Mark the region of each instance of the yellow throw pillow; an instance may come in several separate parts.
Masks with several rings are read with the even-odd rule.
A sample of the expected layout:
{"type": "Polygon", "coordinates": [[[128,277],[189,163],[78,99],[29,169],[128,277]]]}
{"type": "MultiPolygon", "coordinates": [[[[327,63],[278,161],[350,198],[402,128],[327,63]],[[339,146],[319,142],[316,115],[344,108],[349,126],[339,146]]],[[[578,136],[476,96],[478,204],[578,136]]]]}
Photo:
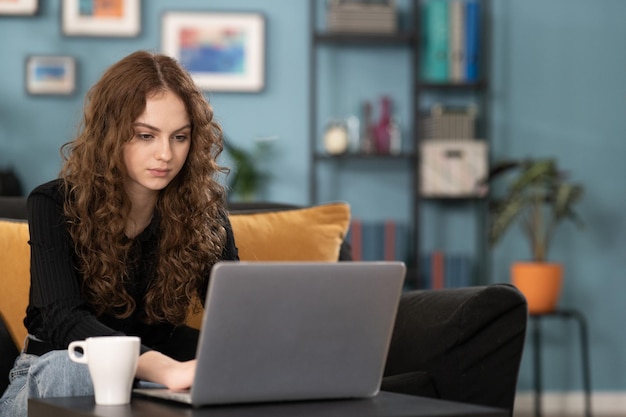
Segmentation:
{"type": "Polygon", "coordinates": [[[23,323],[28,302],[28,294],[30,283],[30,248],[28,244],[29,238],[29,231],[27,221],[8,221],[0,220],[0,289],[0,311],[16,344],[21,347],[26,336],[26,330],[23,323]]]}
{"type": "Polygon", "coordinates": [[[346,203],[330,203],[306,208],[281,211],[275,211],[247,214],[233,214],[229,215],[241,261],[338,261],[340,247],[346,235],[350,220],[350,206],[346,203]]]}

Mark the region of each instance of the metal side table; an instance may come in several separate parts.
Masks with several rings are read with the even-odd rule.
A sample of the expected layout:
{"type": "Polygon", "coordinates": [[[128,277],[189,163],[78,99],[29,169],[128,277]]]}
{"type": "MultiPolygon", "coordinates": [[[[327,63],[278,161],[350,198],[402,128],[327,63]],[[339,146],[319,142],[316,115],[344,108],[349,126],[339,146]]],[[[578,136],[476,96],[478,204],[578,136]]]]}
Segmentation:
{"type": "Polygon", "coordinates": [[[572,319],[576,321],[579,327],[582,372],[585,400],[585,417],[592,417],[591,402],[591,383],[590,370],[589,347],[588,335],[586,319],[580,311],[573,309],[557,309],[548,313],[530,314],[532,327],[534,371],[535,411],[535,417],[541,417],[541,399],[542,389],[541,374],[542,370],[541,351],[541,320],[548,318],[555,317],[563,319],[572,319]]]}

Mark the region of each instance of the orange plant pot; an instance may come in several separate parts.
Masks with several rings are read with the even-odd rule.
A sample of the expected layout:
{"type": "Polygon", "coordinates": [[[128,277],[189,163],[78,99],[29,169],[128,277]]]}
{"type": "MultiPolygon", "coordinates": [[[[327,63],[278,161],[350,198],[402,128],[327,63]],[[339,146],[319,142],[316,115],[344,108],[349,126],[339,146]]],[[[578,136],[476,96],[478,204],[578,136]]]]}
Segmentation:
{"type": "Polygon", "coordinates": [[[562,264],[539,262],[516,262],[511,267],[511,280],[513,285],[519,289],[526,298],[529,312],[537,314],[550,312],[555,309],[559,299],[562,285],[563,269],[562,264]]]}

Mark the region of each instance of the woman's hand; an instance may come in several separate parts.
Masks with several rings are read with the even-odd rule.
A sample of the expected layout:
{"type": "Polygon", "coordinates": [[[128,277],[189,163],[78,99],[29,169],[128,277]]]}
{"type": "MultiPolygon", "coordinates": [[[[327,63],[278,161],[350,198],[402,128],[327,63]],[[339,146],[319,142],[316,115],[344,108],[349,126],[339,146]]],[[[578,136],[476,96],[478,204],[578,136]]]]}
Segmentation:
{"type": "Polygon", "coordinates": [[[139,357],[136,375],[138,379],[144,380],[161,384],[170,389],[177,390],[181,390],[190,388],[194,378],[196,367],[196,360],[183,362],[177,361],[163,354],[156,351],[148,351],[139,357]]]}

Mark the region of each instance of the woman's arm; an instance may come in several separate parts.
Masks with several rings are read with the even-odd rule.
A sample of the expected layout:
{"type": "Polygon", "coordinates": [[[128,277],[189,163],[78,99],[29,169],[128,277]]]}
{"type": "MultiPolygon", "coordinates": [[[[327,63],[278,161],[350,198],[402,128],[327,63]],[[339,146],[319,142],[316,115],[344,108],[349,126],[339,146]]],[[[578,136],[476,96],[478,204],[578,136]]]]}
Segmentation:
{"type": "Polygon", "coordinates": [[[84,339],[91,336],[105,336],[119,333],[100,322],[92,313],[81,293],[79,280],[74,262],[75,256],[72,243],[63,214],[63,197],[57,180],[38,187],[28,197],[28,217],[30,234],[31,258],[31,286],[26,324],[29,332],[48,341],[57,349],[65,349],[71,341],[84,339]]]}

